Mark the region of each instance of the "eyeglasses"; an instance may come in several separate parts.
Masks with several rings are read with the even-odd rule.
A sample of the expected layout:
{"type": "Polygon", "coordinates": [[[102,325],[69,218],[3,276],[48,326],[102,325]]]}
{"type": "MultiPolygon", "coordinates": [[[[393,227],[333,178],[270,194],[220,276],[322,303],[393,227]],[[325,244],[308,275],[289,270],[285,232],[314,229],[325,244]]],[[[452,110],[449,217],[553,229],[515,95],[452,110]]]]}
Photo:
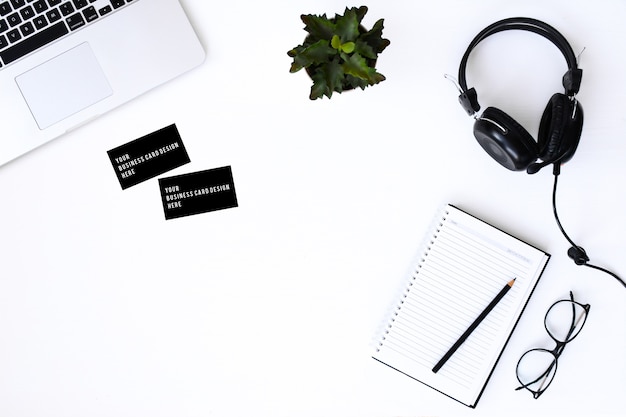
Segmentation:
{"type": "Polygon", "coordinates": [[[517,378],[521,385],[515,390],[526,389],[531,392],[536,400],[547,389],[552,382],[557,369],[557,362],[567,343],[571,342],[580,332],[586,321],[590,308],[589,304],[582,304],[574,300],[573,294],[570,290],[570,299],[566,299],[555,302],[548,310],[545,316],[544,323],[545,328],[550,337],[556,342],[556,346],[553,350],[549,350],[540,348],[532,349],[523,354],[519,360],[516,369],[517,378]]]}

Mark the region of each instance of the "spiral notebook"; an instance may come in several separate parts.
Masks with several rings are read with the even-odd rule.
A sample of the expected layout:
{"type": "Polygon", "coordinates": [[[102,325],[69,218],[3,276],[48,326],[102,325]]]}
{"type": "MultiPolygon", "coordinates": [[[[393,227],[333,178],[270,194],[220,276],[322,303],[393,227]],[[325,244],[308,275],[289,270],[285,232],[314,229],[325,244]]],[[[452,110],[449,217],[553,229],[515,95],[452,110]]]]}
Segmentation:
{"type": "Polygon", "coordinates": [[[549,254],[499,229],[452,205],[447,205],[437,220],[422,252],[416,261],[408,280],[407,286],[394,311],[373,355],[374,359],[470,407],[475,407],[530,297],[550,258],[549,254]],[[433,367],[459,338],[508,281],[515,279],[515,284],[437,373],[432,372],[433,367]]]}

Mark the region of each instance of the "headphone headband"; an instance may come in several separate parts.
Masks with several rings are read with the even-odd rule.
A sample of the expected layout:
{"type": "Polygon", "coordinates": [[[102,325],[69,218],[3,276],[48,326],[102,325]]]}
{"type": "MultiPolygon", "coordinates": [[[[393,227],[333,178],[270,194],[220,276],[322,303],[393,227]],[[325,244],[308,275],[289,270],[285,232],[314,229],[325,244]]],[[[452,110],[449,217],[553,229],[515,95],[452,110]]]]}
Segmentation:
{"type": "Polygon", "coordinates": [[[458,80],[463,93],[459,97],[460,103],[470,116],[481,110],[478,102],[476,90],[474,88],[468,89],[466,79],[466,69],[469,56],[473,49],[484,39],[498,32],[509,30],[523,30],[532,32],[542,36],[552,42],[561,52],[564,56],[568,66],[568,70],[563,77],[562,82],[565,89],[565,94],[571,97],[577,94],[580,88],[582,76],[582,70],[578,68],[576,57],[571,47],[563,35],[554,28],[546,23],[532,18],[517,17],[504,19],[494,23],[482,30],[472,41],[469,45],[461,61],[459,69],[458,80]]]}

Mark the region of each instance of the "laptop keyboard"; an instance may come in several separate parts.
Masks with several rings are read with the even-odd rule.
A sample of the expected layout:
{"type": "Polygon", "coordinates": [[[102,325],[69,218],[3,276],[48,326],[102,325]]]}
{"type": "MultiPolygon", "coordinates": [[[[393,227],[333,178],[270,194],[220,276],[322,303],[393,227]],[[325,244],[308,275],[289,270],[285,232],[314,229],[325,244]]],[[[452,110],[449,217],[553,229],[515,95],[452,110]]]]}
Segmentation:
{"type": "Polygon", "coordinates": [[[0,0],[0,69],[21,58],[77,30],[97,21],[132,2],[134,0],[0,0]]]}

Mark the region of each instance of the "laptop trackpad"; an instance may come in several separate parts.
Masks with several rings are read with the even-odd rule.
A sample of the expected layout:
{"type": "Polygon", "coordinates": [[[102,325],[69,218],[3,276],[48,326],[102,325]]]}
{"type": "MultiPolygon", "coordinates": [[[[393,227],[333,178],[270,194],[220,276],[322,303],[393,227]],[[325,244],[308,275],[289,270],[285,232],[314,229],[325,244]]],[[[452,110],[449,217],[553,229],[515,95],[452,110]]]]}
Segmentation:
{"type": "Polygon", "coordinates": [[[84,43],[16,77],[16,81],[40,129],[44,129],[111,95],[112,90],[91,48],[88,43],[84,43]]]}

